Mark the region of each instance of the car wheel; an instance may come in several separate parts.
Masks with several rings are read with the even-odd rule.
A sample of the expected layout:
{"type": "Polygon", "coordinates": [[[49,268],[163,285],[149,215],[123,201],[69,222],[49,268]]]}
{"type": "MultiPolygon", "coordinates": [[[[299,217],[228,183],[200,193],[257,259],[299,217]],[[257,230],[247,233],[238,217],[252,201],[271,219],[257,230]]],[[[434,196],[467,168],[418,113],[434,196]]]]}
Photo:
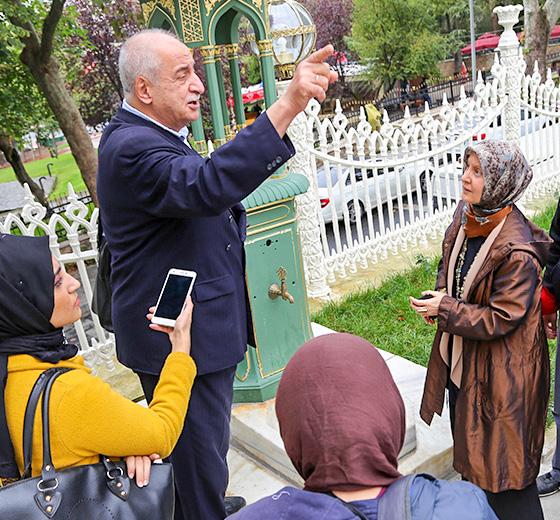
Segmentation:
{"type": "MultiPolygon", "coordinates": [[[[357,212],[353,200],[352,200],[347,203],[347,204],[349,219],[350,223],[354,224],[357,220],[357,212]]],[[[358,201],[360,216],[363,216],[364,212],[364,208],[363,204],[359,201],[358,201]]]]}

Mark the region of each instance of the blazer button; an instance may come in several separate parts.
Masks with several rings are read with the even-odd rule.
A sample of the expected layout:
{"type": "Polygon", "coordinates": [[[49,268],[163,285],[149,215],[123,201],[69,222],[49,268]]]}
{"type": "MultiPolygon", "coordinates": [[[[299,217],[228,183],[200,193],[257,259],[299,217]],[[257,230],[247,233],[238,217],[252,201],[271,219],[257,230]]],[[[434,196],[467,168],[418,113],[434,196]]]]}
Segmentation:
{"type": "Polygon", "coordinates": [[[281,156],[277,156],[276,158],[276,162],[277,164],[281,164],[282,160],[282,157],[281,156]]]}
{"type": "Polygon", "coordinates": [[[228,221],[231,222],[232,222],[233,218],[233,217],[230,213],[228,216],[228,221]]]}
{"type": "Polygon", "coordinates": [[[231,248],[231,244],[229,243],[228,243],[225,249],[225,250],[229,252],[231,248]]]}
{"type": "Polygon", "coordinates": [[[270,162],[269,164],[267,164],[266,168],[269,172],[270,171],[273,169],[273,166],[270,162]]]}

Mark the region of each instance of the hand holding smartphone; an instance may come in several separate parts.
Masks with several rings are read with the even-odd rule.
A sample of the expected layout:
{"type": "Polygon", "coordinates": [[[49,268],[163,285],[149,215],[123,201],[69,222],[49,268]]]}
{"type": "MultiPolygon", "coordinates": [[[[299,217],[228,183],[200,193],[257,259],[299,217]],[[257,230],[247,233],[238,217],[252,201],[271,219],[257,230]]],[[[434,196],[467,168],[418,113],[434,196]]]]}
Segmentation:
{"type": "Polygon", "coordinates": [[[193,271],[171,268],[168,273],[164,284],[158,299],[155,310],[151,318],[151,322],[155,324],[173,328],[185,304],[187,298],[191,293],[197,274],[193,271]]]}

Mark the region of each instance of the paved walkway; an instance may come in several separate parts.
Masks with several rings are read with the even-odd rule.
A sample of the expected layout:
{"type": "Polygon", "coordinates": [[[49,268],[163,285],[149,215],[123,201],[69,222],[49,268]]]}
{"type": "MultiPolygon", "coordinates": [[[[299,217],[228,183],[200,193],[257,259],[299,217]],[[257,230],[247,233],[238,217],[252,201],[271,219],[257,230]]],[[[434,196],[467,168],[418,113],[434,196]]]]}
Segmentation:
{"type": "MultiPolygon", "coordinates": [[[[25,190],[17,180],[12,182],[0,183],[0,213],[9,211],[18,210],[22,208],[24,204],[25,190]]],[[[47,195],[51,193],[56,181],[56,177],[44,176],[43,186],[47,195]]]]}

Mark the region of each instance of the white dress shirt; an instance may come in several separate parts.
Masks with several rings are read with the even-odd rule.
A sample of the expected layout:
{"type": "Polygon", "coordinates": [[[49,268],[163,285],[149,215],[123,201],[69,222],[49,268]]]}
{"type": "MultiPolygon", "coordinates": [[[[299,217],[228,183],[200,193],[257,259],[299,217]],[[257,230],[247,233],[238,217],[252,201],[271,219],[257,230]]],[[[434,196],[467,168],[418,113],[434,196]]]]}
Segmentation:
{"type": "Polygon", "coordinates": [[[178,137],[186,144],[190,147],[190,145],[187,140],[189,134],[189,130],[186,126],[177,131],[170,128],[155,120],[132,106],[128,104],[126,100],[123,99],[122,108],[135,115],[153,123],[163,129],[178,137]]]}

